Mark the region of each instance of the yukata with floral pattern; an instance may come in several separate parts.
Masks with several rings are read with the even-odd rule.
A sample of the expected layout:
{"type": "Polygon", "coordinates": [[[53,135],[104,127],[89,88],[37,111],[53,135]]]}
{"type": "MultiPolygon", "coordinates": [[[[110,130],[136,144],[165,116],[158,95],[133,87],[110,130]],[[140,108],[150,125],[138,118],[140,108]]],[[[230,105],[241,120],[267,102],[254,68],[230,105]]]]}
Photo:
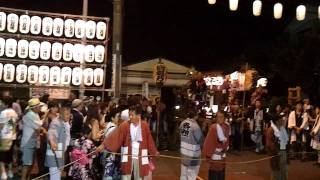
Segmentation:
{"type": "Polygon", "coordinates": [[[69,172],[69,176],[73,179],[78,179],[76,180],[82,179],[91,180],[95,179],[95,171],[92,165],[93,161],[93,160],[96,156],[95,155],[87,156],[87,159],[85,155],[93,151],[95,147],[94,143],[91,140],[84,137],[80,137],[82,138],[76,140],[74,146],[74,147],[71,153],[71,157],[72,161],[82,158],[81,160],[77,162],[72,165],[69,172]]]}

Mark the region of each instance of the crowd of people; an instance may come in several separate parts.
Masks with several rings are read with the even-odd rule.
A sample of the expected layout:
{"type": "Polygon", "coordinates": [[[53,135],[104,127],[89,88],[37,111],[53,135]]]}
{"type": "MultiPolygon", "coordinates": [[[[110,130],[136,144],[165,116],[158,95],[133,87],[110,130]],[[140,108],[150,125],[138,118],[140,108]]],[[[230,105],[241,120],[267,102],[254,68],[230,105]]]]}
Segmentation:
{"type": "MultiPolygon", "coordinates": [[[[152,172],[155,168],[154,157],[159,155],[158,149],[155,144],[154,123],[159,116],[155,112],[160,112],[164,105],[153,108],[149,100],[140,95],[117,99],[117,101],[99,102],[92,99],[79,99],[72,97],[68,100],[62,101],[52,100],[48,96],[41,98],[32,98],[26,102],[20,101],[15,101],[11,95],[3,93],[1,98],[0,121],[0,161],[1,179],[11,179],[16,172],[25,180],[47,173],[50,180],[60,180],[62,176],[66,179],[146,179],[152,179],[152,172]],[[60,168],[73,161],[73,164],[62,169],[60,168]]],[[[247,128],[250,139],[255,145],[255,152],[260,153],[267,152],[271,157],[272,179],[288,179],[287,171],[289,159],[308,160],[308,152],[317,152],[318,156],[317,165],[320,166],[320,105],[311,106],[308,100],[297,102],[293,109],[279,105],[270,110],[263,107],[261,99],[256,99],[253,108],[247,110],[243,113],[239,113],[240,108],[236,105],[225,107],[217,112],[214,120],[205,133],[198,120],[201,111],[193,102],[184,109],[185,118],[177,130],[180,138],[181,168],[181,179],[196,179],[201,165],[201,157],[205,157],[208,161],[209,165],[208,179],[225,179],[226,158],[228,149],[239,149],[241,142],[241,136],[245,136],[247,128]]]]}

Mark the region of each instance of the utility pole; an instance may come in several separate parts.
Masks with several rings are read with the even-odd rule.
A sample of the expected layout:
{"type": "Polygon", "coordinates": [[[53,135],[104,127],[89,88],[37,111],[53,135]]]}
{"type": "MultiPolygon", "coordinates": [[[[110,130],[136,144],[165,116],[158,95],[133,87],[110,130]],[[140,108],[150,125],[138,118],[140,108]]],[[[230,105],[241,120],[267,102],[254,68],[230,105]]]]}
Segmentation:
{"type": "MultiPolygon", "coordinates": [[[[82,16],[84,16],[83,20],[86,21],[88,14],[88,0],[83,0],[82,16]]],[[[84,89],[83,78],[80,85],[80,88],[79,97],[82,98],[84,97],[85,90],[84,89]]],[[[83,71],[85,68],[85,62],[83,61],[84,62],[80,62],[80,67],[83,71]]],[[[82,39],[82,44],[85,45],[86,43],[86,35],[84,35],[82,39]]]]}
{"type": "Polygon", "coordinates": [[[122,61],[122,34],[123,8],[123,0],[114,0],[113,3],[113,34],[112,49],[112,53],[113,73],[113,81],[112,83],[114,91],[114,96],[116,97],[120,97],[121,85],[121,81],[122,61]]]}

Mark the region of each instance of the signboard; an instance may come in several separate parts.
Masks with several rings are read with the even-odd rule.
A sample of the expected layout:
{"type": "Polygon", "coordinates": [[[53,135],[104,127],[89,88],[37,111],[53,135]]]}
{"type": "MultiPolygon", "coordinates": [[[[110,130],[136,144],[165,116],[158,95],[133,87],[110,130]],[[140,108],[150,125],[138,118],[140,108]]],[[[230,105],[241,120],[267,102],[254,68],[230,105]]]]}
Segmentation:
{"type": "Polygon", "coordinates": [[[153,73],[153,76],[157,86],[162,87],[165,82],[167,78],[167,68],[164,63],[160,60],[159,61],[156,65],[155,65],[153,73]]]}

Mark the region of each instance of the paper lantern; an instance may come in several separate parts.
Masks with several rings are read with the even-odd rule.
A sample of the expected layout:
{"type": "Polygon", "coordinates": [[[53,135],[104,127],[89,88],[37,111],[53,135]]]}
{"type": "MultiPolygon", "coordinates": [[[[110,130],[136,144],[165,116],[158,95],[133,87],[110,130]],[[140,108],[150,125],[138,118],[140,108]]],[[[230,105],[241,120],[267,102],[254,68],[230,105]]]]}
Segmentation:
{"type": "Polygon", "coordinates": [[[83,70],[83,81],[84,85],[89,86],[91,86],[93,84],[94,78],[94,72],[92,68],[87,68],[83,70]]]}
{"type": "Polygon", "coordinates": [[[61,84],[64,85],[69,85],[71,81],[72,69],[69,67],[63,67],[61,70],[61,84]]]}
{"type": "Polygon", "coordinates": [[[97,39],[102,40],[104,40],[106,36],[106,33],[107,27],[105,22],[98,22],[97,24],[96,31],[97,29],[96,35],[97,39]]]}
{"type": "Polygon", "coordinates": [[[0,56],[3,56],[5,52],[5,39],[4,39],[0,37],[0,56]]]}
{"type": "Polygon", "coordinates": [[[67,61],[71,61],[72,60],[73,52],[73,45],[69,43],[67,43],[63,45],[63,60],[67,61]]]}
{"type": "Polygon", "coordinates": [[[4,82],[10,83],[14,81],[15,67],[13,64],[5,64],[3,68],[4,73],[3,74],[3,78],[4,82]]]}
{"type": "Polygon", "coordinates": [[[38,81],[38,75],[39,71],[38,73],[39,70],[37,66],[32,65],[28,67],[28,83],[31,84],[36,84],[38,81]]]}
{"type": "Polygon", "coordinates": [[[97,86],[101,86],[103,85],[104,77],[104,72],[102,68],[96,68],[94,71],[94,85],[97,86]]]}
{"type": "Polygon", "coordinates": [[[274,6],[274,18],[276,19],[280,19],[282,17],[283,9],[283,5],[280,3],[276,3],[274,6]]]}
{"type": "Polygon", "coordinates": [[[253,3],[253,8],[252,6],[253,10],[253,15],[256,16],[260,16],[261,14],[262,8],[262,4],[261,0],[255,0],[253,3]]]}
{"type": "Polygon", "coordinates": [[[0,63],[0,80],[2,80],[3,69],[3,65],[4,64],[0,63]]]}
{"type": "Polygon", "coordinates": [[[232,11],[236,11],[238,8],[238,0],[229,0],[229,9],[232,11]]]}
{"type": "Polygon", "coordinates": [[[70,19],[66,19],[68,20],[65,20],[65,36],[69,38],[74,36],[74,28],[75,24],[74,20],[70,19]]]}
{"type": "Polygon", "coordinates": [[[52,44],[52,59],[56,61],[59,61],[62,57],[62,44],[57,42],[56,42],[52,44]]]}
{"type": "Polygon", "coordinates": [[[29,42],[26,40],[19,40],[18,43],[18,57],[24,59],[28,57],[29,42]]]}
{"type": "Polygon", "coordinates": [[[39,69],[39,83],[42,84],[47,84],[49,83],[50,73],[50,68],[47,66],[40,66],[39,69]]]}
{"type": "Polygon", "coordinates": [[[18,25],[19,19],[18,15],[12,13],[8,15],[7,18],[7,28],[8,32],[12,33],[16,33],[18,29],[18,25]]]}
{"type": "Polygon", "coordinates": [[[43,42],[41,42],[40,49],[40,58],[43,60],[48,60],[50,58],[51,50],[51,44],[49,42],[45,41],[43,42]]]}
{"type": "Polygon", "coordinates": [[[55,18],[53,21],[53,35],[57,37],[59,37],[63,35],[63,27],[64,21],[60,18],[55,18]]]}
{"type": "Polygon", "coordinates": [[[86,25],[85,21],[81,20],[77,20],[75,23],[75,34],[76,38],[80,38],[80,39],[84,37],[85,35],[85,25],[86,25]]]}
{"type": "Polygon", "coordinates": [[[100,45],[97,45],[95,48],[95,61],[98,63],[102,63],[104,60],[105,50],[104,46],[100,45]]]}
{"type": "Polygon", "coordinates": [[[318,6],[318,17],[320,20],[320,6],[318,6]]]}
{"type": "Polygon", "coordinates": [[[0,12],[0,31],[4,31],[6,26],[6,17],[7,17],[5,13],[4,12],[0,12]]]}
{"type": "Polygon", "coordinates": [[[78,67],[74,68],[73,67],[72,76],[72,84],[76,86],[79,86],[81,84],[82,80],[82,69],[78,67]]]}
{"type": "Polygon", "coordinates": [[[87,21],[86,24],[86,28],[85,33],[86,31],[86,37],[89,39],[93,39],[95,36],[96,27],[96,23],[95,22],[90,20],[91,21],[87,21]]]}
{"type": "Polygon", "coordinates": [[[28,69],[28,67],[27,66],[23,64],[19,64],[16,68],[16,81],[19,83],[25,83],[27,79],[28,69]]]}
{"type": "Polygon", "coordinates": [[[40,50],[40,43],[36,41],[31,41],[29,44],[29,58],[32,59],[37,59],[39,58],[40,50]]]}
{"type": "Polygon", "coordinates": [[[32,16],[31,18],[31,22],[30,31],[31,33],[36,35],[40,34],[41,30],[41,18],[38,16],[32,16]]]}
{"type": "Polygon", "coordinates": [[[49,17],[45,17],[44,19],[43,17],[42,24],[42,34],[46,36],[51,36],[53,29],[53,19],[49,17]]]}
{"type": "Polygon", "coordinates": [[[6,40],[6,42],[5,47],[6,45],[6,51],[5,53],[7,57],[14,57],[16,56],[17,46],[17,41],[14,39],[10,39],[12,38],[6,40]]]}
{"type": "Polygon", "coordinates": [[[83,62],[84,60],[84,56],[85,52],[84,54],[85,48],[84,50],[84,45],[80,44],[75,44],[73,50],[73,60],[76,62],[83,62]]]}
{"type": "Polygon", "coordinates": [[[30,26],[31,20],[29,16],[27,15],[21,15],[19,21],[19,31],[24,34],[28,34],[30,30],[30,26]]]}
{"type": "Polygon", "coordinates": [[[94,61],[95,55],[95,47],[92,45],[87,45],[85,48],[85,61],[88,63],[92,63],[94,61]]]}
{"type": "Polygon", "coordinates": [[[212,5],[215,4],[216,4],[216,0],[208,0],[208,4],[212,5]]]}
{"type": "Polygon", "coordinates": [[[299,21],[301,21],[305,19],[306,11],[306,7],[303,5],[299,5],[296,10],[296,19],[299,21]]]}
{"type": "Polygon", "coordinates": [[[61,74],[60,69],[58,66],[54,66],[50,68],[50,85],[56,85],[60,84],[60,78],[61,74]]]}

